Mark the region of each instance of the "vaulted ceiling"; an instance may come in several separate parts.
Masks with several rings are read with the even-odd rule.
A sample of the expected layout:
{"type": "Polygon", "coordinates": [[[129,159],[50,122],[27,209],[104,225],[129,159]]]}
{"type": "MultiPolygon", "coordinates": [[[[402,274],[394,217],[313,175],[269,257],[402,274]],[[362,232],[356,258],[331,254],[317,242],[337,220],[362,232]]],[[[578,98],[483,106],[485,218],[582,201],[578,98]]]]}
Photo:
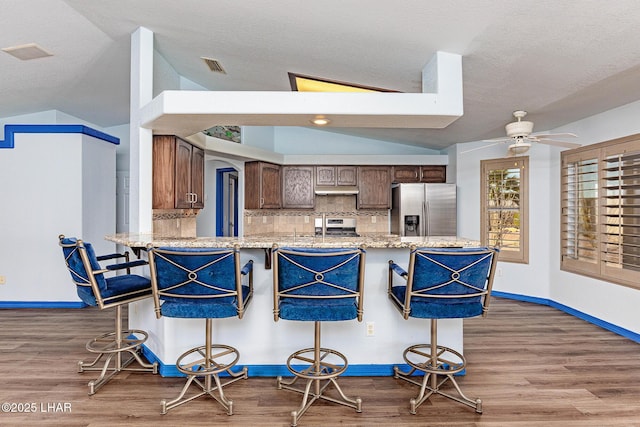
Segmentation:
{"type": "Polygon", "coordinates": [[[325,0],[321,2],[246,0],[227,1],[170,0],[12,0],[4,2],[0,20],[0,49],[34,42],[53,55],[24,62],[0,51],[0,118],[54,109],[104,127],[129,123],[129,100],[130,33],[142,25],[154,33],[155,49],[179,74],[205,88],[217,91],[290,91],[288,72],[406,92],[421,92],[421,71],[437,50],[462,55],[463,68],[464,115],[445,129],[408,129],[338,128],[334,131],[438,149],[457,143],[502,136],[514,110],[528,110],[527,119],[535,122],[535,131],[544,131],[640,99],[640,9],[636,0],[567,0],[563,2],[543,0],[408,0],[397,2],[378,0],[325,0]],[[202,60],[201,56],[217,59],[227,74],[213,73],[202,60]]]}

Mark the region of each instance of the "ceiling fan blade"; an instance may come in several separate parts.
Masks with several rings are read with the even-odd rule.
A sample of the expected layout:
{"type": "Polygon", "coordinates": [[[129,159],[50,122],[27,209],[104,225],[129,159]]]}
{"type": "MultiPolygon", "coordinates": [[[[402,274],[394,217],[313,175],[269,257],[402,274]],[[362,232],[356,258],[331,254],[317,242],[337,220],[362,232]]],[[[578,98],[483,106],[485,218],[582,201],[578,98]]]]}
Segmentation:
{"type": "Polygon", "coordinates": [[[482,146],[473,148],[471,149],[460,152],[460,154],[463,154],[479,150],[489,148],[489,147],[501,144],[505,143],[504,142],[504,141],[502,142],[495,142],[495,143],[482,146]]]}
{"type": "Polygon", "coordinates": [[[538,143],[543,144],[561,147],[568,148],[576,148],[581,146],[582,144],[564,141],[560,141],[547,139],[536,139],[538,138],[532,140],[538,143]]]}
{"type": "Polygon", "coordinates": [[[577,135],[572,133],[552,133],[554,134],[546,133],[536,133],[538,134],[533,134],[529,135],[529,138],[547,139],[552,138],[570,138],[577,137],[577,135]]]}
{"type": "Polygon", "coordinates": [[[482,140],[482,142],[505,142],[512,141],[512,138],[510,137],[501,137],[497,138],[489,139],[482,140]]]}

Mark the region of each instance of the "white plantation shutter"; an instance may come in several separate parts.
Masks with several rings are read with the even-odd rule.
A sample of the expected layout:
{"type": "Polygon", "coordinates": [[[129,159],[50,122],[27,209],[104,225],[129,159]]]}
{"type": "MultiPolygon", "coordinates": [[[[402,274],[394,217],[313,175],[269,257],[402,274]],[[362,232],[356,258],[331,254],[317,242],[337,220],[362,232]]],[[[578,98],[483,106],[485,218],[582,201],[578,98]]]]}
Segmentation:
{"type": "Polygon", "coordinates": [[[640,289],[640,134],[569,151],[562,152],[562,269],[595,277],[640,289]]]}

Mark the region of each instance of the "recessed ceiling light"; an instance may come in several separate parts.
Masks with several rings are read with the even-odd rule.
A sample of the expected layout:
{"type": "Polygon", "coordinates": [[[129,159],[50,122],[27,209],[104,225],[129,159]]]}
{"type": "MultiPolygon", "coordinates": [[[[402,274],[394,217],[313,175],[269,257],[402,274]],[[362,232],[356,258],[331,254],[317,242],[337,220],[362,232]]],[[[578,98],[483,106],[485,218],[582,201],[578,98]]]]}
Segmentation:
{"type": "Polygon", "coordinates": [[[12,47],[2,48],[2,52],[3,51],[19,59],[24,60],[29,60],[51,56],[53,55],[47,52],[41,47],[34,43],[29,44],[21,45],[12,47]]]}
{"type": "Polygon", "coordinates": [[[317,116],[315,119],[311,120],[311,123],[318,126],[324,126],[330,123],[330,120],[323,116],[317,116]]]}

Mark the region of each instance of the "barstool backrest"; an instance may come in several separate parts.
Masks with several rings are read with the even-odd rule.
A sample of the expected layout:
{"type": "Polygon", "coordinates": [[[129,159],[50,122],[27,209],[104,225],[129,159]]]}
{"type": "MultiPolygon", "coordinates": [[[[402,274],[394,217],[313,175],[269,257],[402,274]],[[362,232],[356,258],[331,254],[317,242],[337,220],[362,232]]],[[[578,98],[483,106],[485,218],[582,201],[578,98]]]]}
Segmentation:
{"type": "Polygon", "coordinates": [[[411,248],[404,305],[410,317],[431,318],[461,318],[485,315],[488,309],[497,257],[497,250],[487,247],[477,248],[411,248]]]}
{"type": "Polygon", "coordinates": [[[279,318],[297,320],[344,320],[355,317],[361,322],[363,311],[363,292],[365,253],[363,248],[283,248],[274,247],[272,252],[274,259],[273,265],[274,289],[274,321],[279,318]],[[292,310],[281,310],[282,301],[292,310]]]}
{"type": "Polygon", "coordinates": [[[78,295],[84,303],[94,306],[98,305],[98,300],[101,296],[101,291],[106,290],[106,282],[103,273],[99,272],[101,268],[98,262],[92,244],[84,242],[75,238],[62,237],[60,241],[67,268],[71,276],[72,280],[76,285],[78,295]]]}
{"type": "MultiPolygon", "coordinates": [[[[156,313],[159,318],[162,313],[162,304],[173,307],[179,306],[182,312],[189,307],[199,311],[203,309],[202,304],[217,304],[221,306],[225,305],[234,308],[234,315],[241,316],[252,295],[252,288],[242,286],[242,275],[252,272],[252,262],[248,263],[241,270],[239,248],[193,248],[149,247],[148,250],[154,300],[156,313]],[[199,305],[188,305],[197,302],[199,305]]],[[[224,310],[212,317],[227,317],[228,311],[224,310]]],[[[184,313],[186,315],[173,317],[202,317],[195,313],[184,313]]]]}

